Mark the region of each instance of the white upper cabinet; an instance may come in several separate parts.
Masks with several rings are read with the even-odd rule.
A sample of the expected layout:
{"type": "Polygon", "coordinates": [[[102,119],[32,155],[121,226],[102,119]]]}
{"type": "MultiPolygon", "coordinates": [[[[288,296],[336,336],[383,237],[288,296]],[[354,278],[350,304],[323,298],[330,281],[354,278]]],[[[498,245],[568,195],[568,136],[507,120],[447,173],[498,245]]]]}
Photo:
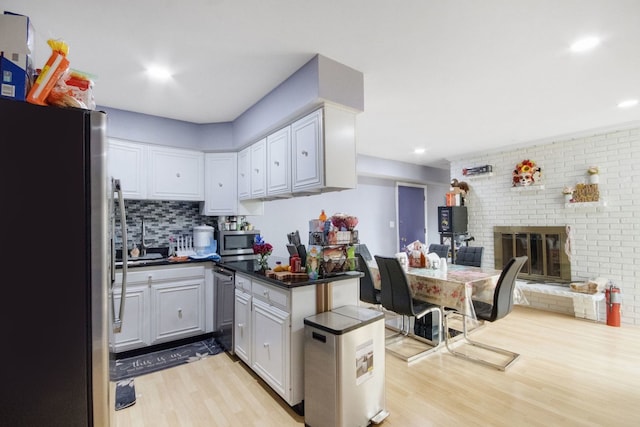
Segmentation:
{"type": "Polygon", "coordinates": [[[355,112],[346,109],[326,104],[323,108],[312,113],[298,120],[292,124],[292,158],[293,166],[292,189],[294,193],[301,193],[321,191],[331,191],[354,188],[357,184],[356,163],[355,128],[355,112]]]}
{"type": "Polygon", "coordinates": [[[205,153],[205,199],[201,206],[201,213],[208,216],[229,215],[235,215],[238,209],[237,172],[238,159],[236,153],[205,153]]]}
{"type": "Polygon", "coordinates": [[[251,167],[250,158],[250,146],[238,152],[237,178],[238,186],[238,197],[240,200],[249,199],[251,198],[251,186],[250,171],[251,167]]]}
{"type": "Polygon", "coordinates": [[[266,170],[267,178],[267,196],[290,195],[291,189],[291,166],[290,162],[291,154],[290,148],[291,144],[291,127],[288,126],[268,136],[266,140],[267,150],[267,166],[266,170]]]}
{"type": "Polygon", "coordinates": [[[250,146],[250,153],[251,151],[250,159],[251,169],[250,173],[251,191],[251,198],[262,198],[266,196],[266,138],[264,138],[250,146]]]}
{"type": "Polygon", "coordinates": [[[204,152],[166,147],[109,138],[108,151],[108,175],[115,178],[120,179],[123,190],[123,196],[128,199],[204,201],[204,152]]]}
{"type": "Polygon", "coordinates": [[[157,200],[171,200],[204,201],[204,152],[156,146],[149,146],[149,168],[148,172],[149,186],[149,198],[157,200]]]}
{"type": "Polygon", "coordinates": [[[313,113],[306,116],[296,121],[291,125],[292,132],[292,138],[293,180],[292,187],[293,191],[319,189],[322,185],[323,171],[324,159],[323,161],[322,139],[323,132],[322,123],[322,110],[318,110],[313,113]]]}
{"type": "Polygon", "coordinates": [[[115,178],[120,180],[124,198],[131,199],[147,199],[147,180],[145,167],[146,149],[146,145],[118,139],[108,138],[108,176],[115,178]]]}

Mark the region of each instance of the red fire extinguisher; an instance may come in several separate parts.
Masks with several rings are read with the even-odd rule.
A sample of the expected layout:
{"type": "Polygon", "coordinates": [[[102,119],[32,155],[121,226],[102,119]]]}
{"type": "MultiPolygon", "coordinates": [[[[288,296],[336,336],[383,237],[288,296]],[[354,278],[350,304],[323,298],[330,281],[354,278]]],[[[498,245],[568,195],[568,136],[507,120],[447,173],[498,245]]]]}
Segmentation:
{"type": "Polygon", "coordinates": [[[612,284],[607,288],[605,289],[606,305],[606,325],[620,327],[620,319],[621,314],[620,310],[621,302],[621,292],[619,288],[612,284]]]}

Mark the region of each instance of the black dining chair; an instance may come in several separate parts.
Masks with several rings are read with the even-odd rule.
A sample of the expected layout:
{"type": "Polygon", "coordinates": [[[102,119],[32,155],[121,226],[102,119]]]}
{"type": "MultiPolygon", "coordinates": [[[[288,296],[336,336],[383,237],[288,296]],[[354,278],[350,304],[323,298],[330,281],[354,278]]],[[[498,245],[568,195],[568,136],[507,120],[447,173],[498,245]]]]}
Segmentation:
{"type": "Polygon", "coordinates": [[[435,253],[441,258],[448,258],[449,249],[449,245],[439,244],[430,244],[428,249],[428,253],[435,253]]]}
{"type": "Polygon", "coordinates": [[[398,258],[384,257],[376,255],[374,257],[377,263],[381,281],[381,303],[383,308],[397,314],[402,317],[402,325],[399,331],[400,337],[408,337],[427,344],[428,348],[408,356],[392,349],[387,344],[386,351],[406,361],[411,362],[434,351],[440,345],[434,345],[429,341],[411,332],[411,318],[419,319],[428,314],[434,312],[438,314],[439,325],[442,325],[442,310],[438,305],[432,304],[414,299],[408,280],[398,258]]]}
{"type": "Polygon", "coordinates": [[[380,306],[381,302],[380,297],[380,289],[375,288],[373,278],[362,253],[356,253],[357,263],[357,270],[365,274],[360,279],[360,293],[359,300],[374,305],[380,306]]]}
{"type": "MultiPolygon", "coordinates": [[[[511,312],[513,308],[514,294],[517,276],[527,261],[528,256],[512,257],[504,267],[496,285],[492,304],[474,300],[472,301],[477,319],[489,322],[494,322],[504,317],[511,312]]],[[[462,315],[463,338],[462,342],[477,347],[507,356],[508,358],[502,363],[493,362],[468,354],[452,350],[450,344],[450,334],[445,332],[445,344],[450,353],[456,356],[478,363],[496,368],[503,371],[518,359],[519,354],[514,352],[475,341],[470,340],[468,336],[466,316],[456,311],[450,311],[444,317],[444,330],[448,332],[447,318],[452,313],[457,313],[462,315]]]]}
{"type": "Polygon", "coordinates": [[[471,246],[462,246],[457,249],[455,260],[455,264],[462,265],[480,267],[483,253],[483,247],[471,246]]]}

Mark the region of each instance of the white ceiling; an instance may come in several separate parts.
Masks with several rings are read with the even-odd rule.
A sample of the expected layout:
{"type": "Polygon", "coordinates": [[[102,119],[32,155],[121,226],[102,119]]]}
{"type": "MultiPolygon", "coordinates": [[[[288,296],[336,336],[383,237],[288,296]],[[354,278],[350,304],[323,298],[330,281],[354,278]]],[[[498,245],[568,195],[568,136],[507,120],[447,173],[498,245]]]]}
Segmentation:
{"type": "Polygon", "coordinates": [[[640,121],[640,106],[624,110],[616,107],[621,100],[640,97],[640,0],[321,0],[61,0],[57,1],[1,0],[2,9],[30,16],[36,31],[35,66],[42,67],[51,52],[45,41],[54,37],[68,42],[71,67],[96,75],[95,98],[99,105],[198,123],[231,122],[318,53],[364,73],[365,111],[358,116],[358,153],[445,168],[446,160],[468,154],[589,131],[632,125],[640,121]],[[586,34],[602,36],[602,44],[590,53],[579,55],[569,53],[569,44],[586,34]],[[163,86],[148,80],[143,70],[150,62],[169,66],[175,75],[163,86]],[[416,146],[428,149],[421,157],[411,153],[416,146]]]}

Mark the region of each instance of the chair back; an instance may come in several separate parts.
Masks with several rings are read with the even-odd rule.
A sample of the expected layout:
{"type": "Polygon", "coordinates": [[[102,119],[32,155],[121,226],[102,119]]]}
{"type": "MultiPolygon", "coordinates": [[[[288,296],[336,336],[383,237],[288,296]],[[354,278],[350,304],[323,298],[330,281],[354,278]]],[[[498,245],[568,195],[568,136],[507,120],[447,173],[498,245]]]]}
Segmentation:
{"type": "Polygon", "coordinates": [[[428,253],[435,253],[441,258],[448,258],[449,247],[448,245],[438,244],[430,244],[428,249],[428,253]]]}
{"type": "Polygon", "coordinates": [[[356,254],[361,253],[366,262],[367,261],[372,261],[373,259],[366,245],[367,244],[356,244],[354,245],[356,254]]]}
{"type": "Polygon", "coordinates": [[[456,253],[455,260],[455,264],[470,266],[480,267],[483,251],[483,247],[461,246],[456,253]]]}
{"type": "Polygon", "coordinates": [[[374,257],[377,263],[381,279],[381,285],[380,294],[382,306],[386,309],[402,315],[415,316],[411,290],[406,275],[397,258],[385,257],[375,255],[374,257]]]}
{"type": "Polygon", "coordinates": [[[505,316],[512,311],[513,305],[513,295],[516,283],[517,276],[520,272],[528,258],[526,255],[519,257],[514,257],[509,260],[503,269],[497,284],[493,300],[493,304],[490,318],[484,319],[492,322],[505,316]]]}
{"type": "Polygon", "coordinates": [[[380,304],[379,298],[377,297],[378,291],[374,286],[373,278],[364,258],[364,256],[360,253],[356,253],[357,262],[358,270],[364,274],[360,279],[360,300],[367,303],[374,304],[380,304]]]}

